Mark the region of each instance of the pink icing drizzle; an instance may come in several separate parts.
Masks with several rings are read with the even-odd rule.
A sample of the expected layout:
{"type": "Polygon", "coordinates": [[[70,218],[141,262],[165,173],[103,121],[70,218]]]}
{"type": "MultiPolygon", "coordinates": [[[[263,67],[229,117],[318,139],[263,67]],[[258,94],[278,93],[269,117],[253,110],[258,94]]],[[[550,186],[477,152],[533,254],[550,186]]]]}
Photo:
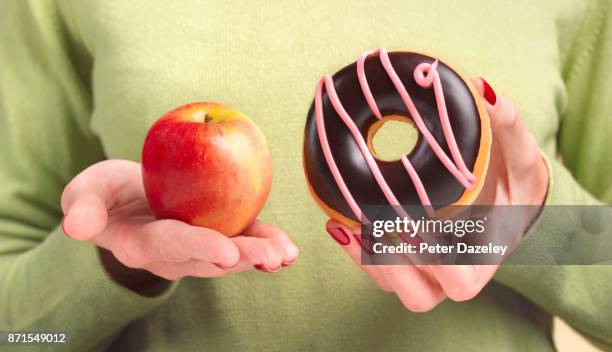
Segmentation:
{"type": "MultiPolygon", "coordinates": [[[[437,106],[443,132],[453,159],[452,161],[442,149],[426,126],[419,112],[392,65],[385,49],[378,49],[362,54],[357,61],[357,74],[361,88],[367,103],[373,113],[378,119],[383,118],[369,87],[365,73],[364,64],[368,56],[378,54],[382,64],[401,97],[415,124],[436,155],[447,169],[465,188],[470,189],[474,186],[476,179],[466,166],[458,148],[449,119],[440,77],[437,69],[438,63],[437,59],[433,64],[423,63],[417,66],[414,71],[414,78],[417,84],[424,88],[433,87],[437,106]]],[[[352,134],[366,162],[387,200],[401,217],[409,217],[401,206],[384,178],[361,133],[342,105],[336,93],[332,78],[326,74],[318,83],[315,96],[315,110],[317,129],[324,155],[334,178],[347,202],[357,218],[361,218],[362,211],[352,196],[342,177],[332,156],[324,126],[324,120],[322,108],[322,89],[324,84],[332,105],[352,134]]],[[[434,212],[426,190],[418,174],[405,154],[399,158],[413,182],[419,198],[427,214],[432,217],[434,212]]]]}
{"type": "MultiPolygon", "coordinates": [[[[323,78],[317,83],[315,98],[315,110],[317,131],[324,155],[335,181],[348,204],[355,215],[358,219],[362,219],[362,212],[356,201],[354,199],[350,191],[346,185],[342,176],[338,169],[330,149],[324,124],[322,108],[322,89],[324,82],[323,78]]],[[[370,222],[365,217],[363,214],[365,222],[370,222]]]]}
{"type": "MultiPolygon", "coordinates": [[[[382,190],[388,202],[392,205],[399,206],[399,202],[388,185],[378,166],[357,126],[354,123],[352,119],[345,110],[338,97],[331,76],[327,75],[322,78],[325,82],[325,86],[332,105],[338,114],[350,131],[355,139],[358,146],[377,182],[379,186],[382,190]]],[[[408,217],[408,215],[401,207],[397,207],[399,216],[408,217]]]]}

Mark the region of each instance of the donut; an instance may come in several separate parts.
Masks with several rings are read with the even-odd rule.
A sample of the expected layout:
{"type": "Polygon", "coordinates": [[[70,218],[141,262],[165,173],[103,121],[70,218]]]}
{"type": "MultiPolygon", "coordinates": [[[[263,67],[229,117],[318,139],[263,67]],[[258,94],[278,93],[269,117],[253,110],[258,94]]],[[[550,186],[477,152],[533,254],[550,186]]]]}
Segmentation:
{"type": "Polygon", "coordinates": [[[371,205],[391,205],[398,216],[434,216],[450,206],[472,204],[480,193],[485,180],[490,155],[491,133],[488,115],[484,104],[475,87],[466,76],[437,58],[417,52],[388,52],[384,49],[377,49],[363,54],[354,62],[331,76],[323,76],[316,85],[315,95],[307,115],[303,145],[303,166],[310,193],[322,210],[330,217],[350,227],[358,226],[377,214],[369,214],[364,209],[371,205]],[[418,132],[416,144],[409,154],[401,156],[399,160],[389,161],[378,158],[372,146],[373,137],[382,125],[391,120],[400,120],[412,124],[418,132]]]}

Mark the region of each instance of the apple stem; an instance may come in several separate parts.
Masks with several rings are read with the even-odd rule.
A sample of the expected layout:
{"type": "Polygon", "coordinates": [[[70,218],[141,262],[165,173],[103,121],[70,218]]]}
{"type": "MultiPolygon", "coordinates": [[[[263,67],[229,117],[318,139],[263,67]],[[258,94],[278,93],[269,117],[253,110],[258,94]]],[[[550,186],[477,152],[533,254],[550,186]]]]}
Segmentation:
{"type": "Polygon", "coordinates": [[[204,123],[207,123],[211,121],[212,120],[212,116],[211,118],[208,114],[205,114],[204,121],[204,123]]]}

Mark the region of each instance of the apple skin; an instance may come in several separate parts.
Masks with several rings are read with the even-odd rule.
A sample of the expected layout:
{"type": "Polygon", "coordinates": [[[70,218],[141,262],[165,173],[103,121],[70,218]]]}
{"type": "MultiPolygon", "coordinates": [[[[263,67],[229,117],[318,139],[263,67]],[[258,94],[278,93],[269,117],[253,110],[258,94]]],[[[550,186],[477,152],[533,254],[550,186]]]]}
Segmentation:
{"type": "Polygon", "coordinates": [[[239,235],[253,222],[264,205],[270,190],[272,178],[272,159],[264,135],[254,122],[238,110],[218,103],[197,102],[181,106],[163,115],[150,129],[144,143],[142,157],[142,173],[145,192],[151,209],[157,219],[175,219],[197,226],[213,229],[229,237],[239,235]]]}

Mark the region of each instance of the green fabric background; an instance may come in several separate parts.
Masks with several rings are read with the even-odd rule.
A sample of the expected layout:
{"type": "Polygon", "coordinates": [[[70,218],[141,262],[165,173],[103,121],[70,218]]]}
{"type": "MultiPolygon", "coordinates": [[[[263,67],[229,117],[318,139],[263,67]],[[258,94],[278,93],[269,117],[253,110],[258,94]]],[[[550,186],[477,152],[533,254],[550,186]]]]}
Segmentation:
{"type": "MultiPolygon", "coordinates": [[[[279,1],[134,1],[0,0],[0,330],[67,331],[71,343],[63,347],[75,350],[111,347],[115,350],[291,351],[295,350],[542,351],[553,350],[550,334],[551,314],[559,315],[600,347],[612,350],[612,270],[608,267],[505,266],[477,298],[465,303],[445,302],[428,314],[412,314],[393,295],[380,292],[324,232],[324,215],[309,197],[301,165],[301,144],[305,118],[318,78],[351,63],[362,51],[373,48],[422,51],[441,57],[471,75],[480,75],[517,103],[525,122],[552,161],[552,183],[547,201],[551,204],[612,203],[612,159],[610,155],[612,123],[612,26],[610,1],[555,0],[545,1],[279,1]],[[106,158],[139,159],[142,142],[151,123],[164,112],[189,101],[219,101],[244,111],[261,127],[270,144],[274,162],[273,191],[260,217],[283,228],[302,250],[296,265],[275,275],[252,272],[214,280],[184,279],[161,297],[143,298],[115,284],[105,273],[92,246],[65,238],[58,227],[61,216],[58,199],[65,184],[86,166],[106,158]]],[[[565,221],[543,214],[513,258],[536,256],[563,249],[575,229],[565,221]]]]}

